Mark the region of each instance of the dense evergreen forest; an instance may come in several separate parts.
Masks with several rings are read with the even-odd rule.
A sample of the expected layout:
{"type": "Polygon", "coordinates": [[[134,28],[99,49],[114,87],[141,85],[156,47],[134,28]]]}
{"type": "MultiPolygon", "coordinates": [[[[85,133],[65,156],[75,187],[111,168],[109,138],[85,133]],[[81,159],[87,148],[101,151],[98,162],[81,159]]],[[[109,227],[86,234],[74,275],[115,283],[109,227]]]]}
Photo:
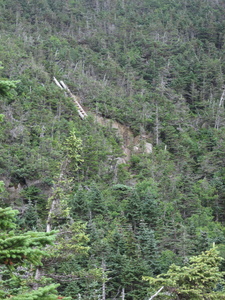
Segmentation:
{"type": "Polygon", "coordinates": [[[18,300],[51,300],[60,299],[99,300],[118,300],[177,299],[225,299],[225,109],[225,4],[222,0],[0,0],[0,193],[0,298],[18,300]],[[81,120],[71,97],[55,84],[53,77],[64,82],[78,99],[89,116],[81,120]]]}

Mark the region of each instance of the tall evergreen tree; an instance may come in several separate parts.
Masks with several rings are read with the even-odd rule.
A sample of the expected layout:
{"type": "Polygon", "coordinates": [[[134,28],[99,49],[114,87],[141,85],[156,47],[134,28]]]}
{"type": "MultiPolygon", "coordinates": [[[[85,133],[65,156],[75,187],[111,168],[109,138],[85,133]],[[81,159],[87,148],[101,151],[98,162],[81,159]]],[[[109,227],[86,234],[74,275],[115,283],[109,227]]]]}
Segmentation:
{"type": "Polygon", "coordinates": [[[16,300],[30,299],[31,300],[37,299],[46,300],[51,300],[58,299],[57,292],[57,285],[48,285],[33,291],[26,282],[26,280],[22,280],[19,272],[17,272],[19,266],[33,266],[29,279],[33,278],[31,284],[35,289],[35,270],[34,266],[38,266],[41,265],[41,260],[43,256],[48,255],[47,249],[44,249],[45,246],[51,244],[54,239],[54,232],[47,233],[41,232],[26,232],[22,234],[16,234],[15,216],[18,212],[9,208],[0,208],[0,265],[9,271],[3,274],[0,285],[0,294],[2,298],[11,297],[16,300]],[[17,292],[11,285],[11,289],[9,284],[9,276],[15,281],[17,281],[17,292]],[[14,294],[15,292],[19,295],[11,295],[11,290],[12,289],[14,294]],[[5,276],[8,280],[4,280],[5,276]]]}

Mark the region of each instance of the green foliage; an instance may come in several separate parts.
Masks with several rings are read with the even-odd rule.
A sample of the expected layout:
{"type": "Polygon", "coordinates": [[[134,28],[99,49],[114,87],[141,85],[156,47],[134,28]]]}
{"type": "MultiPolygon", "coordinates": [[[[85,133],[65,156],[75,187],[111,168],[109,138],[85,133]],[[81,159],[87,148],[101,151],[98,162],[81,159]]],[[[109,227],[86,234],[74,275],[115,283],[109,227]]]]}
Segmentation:
{"type": "Polygon", "coordinates": [[[153,229],[156,225],[156,222],[159,212],[157,204],[158,201],[157,186],[154,180],[146,180],[136,185],[136,187],[133,191],[128,200],[126,211],[127,216],[132,222],[134,229],[142,222],[149,224],[153,229]]]}
{"type": "MultiPolygon", "coordinates": [[[[28,293],[20,294],[22,295],[13,296],[11,295],[8,299],[8,297],[4,299],[6,299],[23,300],[27,299],[30,300],[40,299],[41,300],[55,300],[59,299],[59,296],[57,294],[57,290],[56,292],[57,285],[53,284],[48,286],[47,286],[28,293]]],[[[63,297],[63,299],[68,300],[72,298],[67,297],[63,297]]]]}
{"type": "Polygon", "coordinates": [[[82,222],[74,222],[73,224],[69,226],[62,229],[61,230],[57,235],[56,242],[57,243],[49,248],[51,255],[50,253],[50,258],[55,259],[58,261],[62,260],[65,261],[72,260],[75,255],[79,256],[80,255],[84,256],[88,254],[89,247],[87,246],[89,239],[86,233],[85,234],[86,226],[87,225],[80,223],[82,222]]]}
{"type": "Polygon", "coordinates": [[[146,224],[141,224],[140,227],[139,231],[137,235],[138,241],[139,239],[141,253],[143,258],[147,265],[149,269],[149,271],[155,274],[159,272],[159,260],[157,246],[157,242],[156,240],[154,231],[146,226],[146,224]]]}
{"type": "MultiPolygon", "coordinates": [[[[21,255],[27,246],[34,236],[26,231],[42,230],[49,215],[49,223],[65,233],[60,235],[54,251],[55,257],[47,258],[44,272],[52,275],[52,280],[61,283],[62,294],[84,299],[97,299],[102,293],[102,263],[106,264],[106,298],[120,298],[124,287],[126,300],[146,298],[147,283],[140,280],[144,274],[151,276],[168,271],[170,261],[182,267],[190,255],[197,255],[214,241],[223,250],[225,239],[224,221],[225,215],[225,191],[224,154],[225,150],[224,77],[225,72],[224,53],[224,4],[220,1],[185,0],[95,1],[72,0],[64,2],[60,0],[25,1],[15,0],[1,0],[0,5],[0,56],[5,69],[1,69],[0,88],[0,179],[5,181],[7,190],[1,194],[2,207],[15,206],[19,211],[17,223],[22,226],[13,229],[14,212],[5,209],[0,222],[5,234],[5,241],[22,248],[21,255]],[[72,100],[52,83],[53,76],[64,81],[84,106],[90,116],[84,120],[80,120],[72,100]],[[120,121],[118,125],[122,131],[124,125],[136,135],[131,142],[127,129],[120,137],[114,127],[114,120],[120,121]],[[146,141],[153,145],[153,153],[144,153],[142,147],[146,141]],[[107,120],[113,126],[106,126],[104,116],[107,120]],[[125,157],[126,163],[118,164],[125,157]]],[[[23,258],[16,258],[14,263],[19,265],[23,258]]],[[[8,272],[3,279],[11,280],[8,272]]],[[[15,292],[20,284],[15,280],[15,292]]],[[[33,259],[38,261],[38,255],[33,259]]]]}
{"type": "Polygon", "coordinates": [[[10,268],[13,268],[24,261],[28,261],[36,265],[40,265],[42,256],[48,253],[42,249],[46,244],[50,244],[54,238],[54,233],[34,232],[27,232],[16,236],[14,231],[7,231],[10,229],[16,227],[14,222],[15,216],[18,212],[9,208],[4,209],[0,208],[0,211],[2,216],[0,226],[0,263],[4,264],[10,268]]]}
{"type": "Polygon", "coordinates": [[[7,95],[9,91],[13,88],[16,88],[16,85],[19,81],[2,80],[0,80],[0,81],[0,94],[3,95],[7,95]]]}
{"type": "MultiPolygon", "coordinates": [[[[40,266],[42,257],[48,255],[48,251],[43,249],[46,245],[51,244],[54,238],[54,232],[47,233],[43,232],[28,232],[18,235],[12,230],[8,232],[8,230],[14,227],[15,216],[17,211],[7,208],[4,209],[0,208],[1,214],[2,215],[0,227],[0,265],[7,267],[10,271],[9,275],[12,277],[12,280],[1,281],[1,285],[0,296],[8,298],[7,296],[11,297],[14,299],[34,299],[53,300],[58,298],[56,289],[57,285],[49,285],[33,291],[29,289],[26,282],[24,287],[24,283],[21,279],[20,274],[18,271],[18,266],[29,264],[35,266],[40,266]],[[17,281],[17,289],[14,288],[13,282],[17,281]],[[19,293],[15,296],[10,295],[12,293],[19,293]]],[[[4,274],[0,275],[4,278],[4,274]]]]}
{"type": "Polygon", "coordinates": [[[32,228],[34,231],[35,229],[37,230],[39,226],[38,225],[38,221],[39,217],[36,206],[30,201],[29,200],[27,208],[21,219],[20,219],[18,223],[22,228],[26,227],[27,228],[32,228]]]}
{"type": "Polygon", "coordinates": [[[223,291],[217,290],[218,286],[225,284],[223,279],[224,273],[219,270],[219,266],[222,260],[217,249],[215,247],[197,256],[191,257],[188,265],[181,267],[174,264],[169,267],[168,273],[157,276],[157,278],[149,278],[145,277],[145,280],[149,280],[149,282],[152,288],[159,288],[163,286],[166,293],[162,291],[162,296],[159,296],[160,299],[179,299],[180,297],[183,299],[225,299],[225,295],[223,291]]]}
{"type": "MultiPolygon", "coordinates": [[[[16,88],[16,84],[20,82],[18,81],[14,81],[5,79],[1,79],[0,82],[0,95],[1,95],[5,96],[9,94],[9,92],[12,88],[16,88]]],[[[1,67],[0,65],[0,70],[3,69],[2,65],[1,67]]],[[[0,63],[1,65],[1,61],[0,63]]]]}
{"type": "Polygon", "coordinates": [[[13,222],[14,219],[16,214],[19,212],[15,210],[13,210],[9,207],[4,209],[2,208],[0,208],[0,216],[1,214],[0,223],[0,227],[1,231],[6,230],[8,231],[9,229],[14,228],[15,228],[15,224],[13,222]]]}
{"type": "Polygon", "coordinates": [[[74,129],[70,134],[68,138],[66,138],[64,145],[64,149],[66,152],[66,154],[72,165],[73,170],[76,171],[77,171],[79,164],[83,161],[80,154],[82,150],[82,143],[81,139],[77,138],[75,134],[75,133],[74,129]]]}

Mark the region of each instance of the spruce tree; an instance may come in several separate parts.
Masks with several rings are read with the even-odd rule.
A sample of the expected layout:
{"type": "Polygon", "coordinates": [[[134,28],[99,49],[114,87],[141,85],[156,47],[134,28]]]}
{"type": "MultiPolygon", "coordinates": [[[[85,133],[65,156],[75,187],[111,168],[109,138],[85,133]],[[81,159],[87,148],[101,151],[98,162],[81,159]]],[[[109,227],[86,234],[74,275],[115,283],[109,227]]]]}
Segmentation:
{"type": "Polygon", "coordinates": [[[188,265],[182,267],[174,264],[171,265],[167,273],[159,275],[155,278],[147,277],[143,279],[149,280],[151,287],[157,290],[162,287],[165,287],[158,297],[160,299],[186,299],[191,300],[210,299],[225,299],[224,284],[224,278],[223,280],[224,272],[220,271],[219,267],[223,258],[220,257],[218,250],[214,247],[214,248],[204,252],[200,255],[191,257],[188,265]]]}
{"type": "MultiPolygon", "coordinates": [[[[42,257],[48,254],[46,249],[44,249],[45,246],[51,244],[54,238],[54,232],[44,233],[46,232],[26,232],[22,234],[18,234],[16,230],[15,218],[17,211],[9,207],[5,208],[0,208],[0,262],[2,273],[0,284],[0,296],[3,300],[9,297],[15,300],[20,300],[27,299],[32,300],[36,299],[41,300],[53,300],[58,298],[56,289],[58,285],[53,284],[42,287],[35,290],[35,283],[34,276],[36,271],[35,266],[40,266],[42,257]],[[29,287],[26,281],[21,279],[21,275],[17,268],[22,267],[29,269],[29,287]],[[17,282],[17,289],[14,287],[16,286],[15,282],[17,282]],[[15,292],[18,295],[14,295],[15,292]]],[[[63,298],[67,300],[71,298],[63,298]]]]}
{"type": "MultiPolygon", "coordinates": [[[[11,89],[16,87],[16,84],[20,81],[16,81],[8,80],[4,78],[0,78],[0,95],[6,96],[9,92],[11,89]]],[[[1,60],[0,62],[0,70],[4,69],[3,68],[1,65],[1,60]]]]}

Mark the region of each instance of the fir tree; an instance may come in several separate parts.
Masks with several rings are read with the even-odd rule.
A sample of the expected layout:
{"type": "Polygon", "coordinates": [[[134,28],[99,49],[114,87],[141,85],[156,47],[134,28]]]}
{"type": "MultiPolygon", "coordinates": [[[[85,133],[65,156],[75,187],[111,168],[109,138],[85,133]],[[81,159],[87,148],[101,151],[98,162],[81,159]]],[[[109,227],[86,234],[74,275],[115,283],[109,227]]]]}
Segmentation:
{"type": "MultiPolygon", "coordinates": [[[[51,300],[58,299],[57,292],[57,285],[52,284],[35,290],[31,290],[28,285],[24,287],[19,286],[21,282],[19,273],[16,273],[18,267],[22,265],[32,266],[37,266],[41,265],[41,260],[43,256],[48,255],[47,249],[43,250],[45,246],[51,244],[54,238],[54,232],[44,233],[46,232],[27,232],[23,234],[16,234],[15,216],[18,212],[9,208],[0,208],[0,264],[4,270],[4,266],[8,272],[6,277],[11,277],[15,280],[18,280],[18,290],[17,288],[18,295],[12,296],[11,293],[10,286],[8,286],[8,281],[4,282],[4,276],[0,283],[0,296],[3,298],[8,296],[16,300],[20,300],[27,299],[32,300],[36,299],[43,300],[51,300]]],[[[35,272],[35,268],[33,268],[33,277],[35,272]]],[[[15,294],[15,287],[13,291],[15,294]]]]}
{"type": "Polygon", "coordinates": [[[219,267],[223,258],[220,257],[218,251],[215,247],[204,252],[200,255],[191,257],[189,265],[181,267],[174,264],[171,265],[167,273],[159,275],[155,278],[146,277],[145,280],[149,280],[152,288],[154,287],[158,289],[157,290],[163,286],[166,291],[160,294],[159,299],[186,299],[190,300],[213,299],[225,299],[225,293],[223,289],[224,279],[223,280],[224,272],[220,271],[219,267]]]}

